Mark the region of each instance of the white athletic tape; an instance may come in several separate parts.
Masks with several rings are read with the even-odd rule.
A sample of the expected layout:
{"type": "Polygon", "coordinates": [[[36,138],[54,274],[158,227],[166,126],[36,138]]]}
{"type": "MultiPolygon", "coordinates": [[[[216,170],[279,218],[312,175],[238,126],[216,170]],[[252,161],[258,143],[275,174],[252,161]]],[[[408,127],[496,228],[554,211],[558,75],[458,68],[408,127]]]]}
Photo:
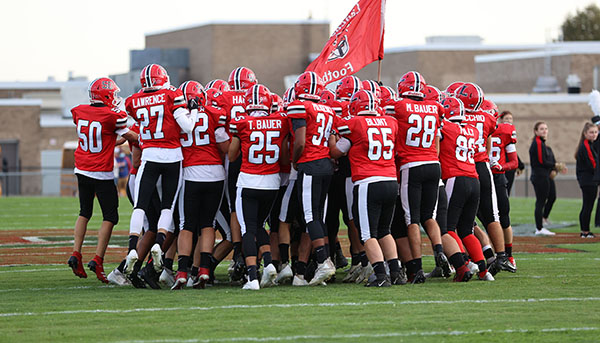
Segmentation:
{"type": "Polygon", "coordinates": [[[236,309],[278,308],[315,307],[336,307],[340,306],[353,307],[377,305],[411,305],[434,304],[460,304],[475,303],[479,304],[490,303],[527,303],[550,302],[567,302],[590,301],[600,301],[600,297],[573,298],[545,298],[513,299],[489,299],[457,300],[436,300],[406,301],[396,302],[392,301],[374,302],[356,302],[334,303],[308,303],[286,304],[245,305],[230,305],[206,307],[178,307],[156,308],[112,309],[72,310],[60,311],[0,313],[0,317],[31,316],[40,316],[70,314],[95,313],[124,313],[147,312],[170,311],[206,311],[236,309]]]}
{"type": "Polygon", "coordinates": [[[404,332],[372,333],[341,334],[329,335],[304,335],[286,336],[264,337],[237,337],[209,339],[189,339],[185,340],[177,339],[143,340],[117,341],[120,343],[155,343],[178,342],[200,343],[250,341],[254,342],[284,341],[307,340],[321,340],[325,341],[337,339],[377,338],[400,337],[437,336],[458,336],[488,334],[541,333],[564,332],[591,331],[599,331],[598,327],[579,327],[575,328],[554,328],[532,329],[517,329],[495,330],[488,329],[484,330],[464,331],[414,331],[404,332]]]}

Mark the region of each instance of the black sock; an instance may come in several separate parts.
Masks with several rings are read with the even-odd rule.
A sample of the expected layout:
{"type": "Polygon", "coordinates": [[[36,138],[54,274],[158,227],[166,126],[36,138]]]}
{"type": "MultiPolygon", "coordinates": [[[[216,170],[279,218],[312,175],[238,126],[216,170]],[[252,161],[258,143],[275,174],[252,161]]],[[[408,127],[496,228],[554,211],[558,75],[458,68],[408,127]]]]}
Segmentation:
{"type": "Polygon", "coordinates": [[[360,255],[358,254],[351,254],[351,265],[354,266],[359,264],[360,262],[360,255]]]}
{"type": "Polygon", "coordinates": [[[506,246],[505,244],[505,251],[507,255],[507,256],[512,257],[512,243],[510,246],[506,246]]]}
{"type": "Polygon", "coordinates": [[[437,244],[435,245],[434,245],[433,249],[435,253],[439,253],[437,254],[443,253],[443,249],[442,244],[437,244]]]}
{"type": "Polygon", "coordinates": [[[490,260],[489,259],[494,257],[494,253],[491,247],[487,246],[488,248],[484,250],[483,249],[483,254],[486,260],[490,260]]]}
{"type": "Polygon", "coordinates": [[[339,241],[335,243],[336,248],[336,252],[339,253],[343,254],[343,253],[340,242],[339,241]]]}
{"type": "Polygon", "coordinates": [[[196,276],[198,275],[198,270],[199,268],[195,266],[191,266],[190,271],[190,275],[195,277],[196,276]]]}
{"type": "Polygon", "coordinates": [[[126,261],[127,260],[123,259],[117,268],[122,274],[124,272],[124,268],[126,263],[126,261]]]}
{"type": "Polygon", "coordinates": [[[369,261],[368,262],[368,258],[365,251],[359,253],[360,259],[360,260],[362,267],[366,267],[367,266],[369,261]]]}
{"type": "Polygon", "coordinates": [[[416,264],[415,260],[410,260],[405,264],[407,273],[407,275],[415,274],[417,270],[416,269],[416,264]]]}
{"type": "Polygon", "coordinates": [[[497,259],[498,257],[501,262],[502,260],[507,258],[508,257],[506,253],[507,252],[498,252],[497,255],[497,259]]]}
{"type": "Polygon", "coordinates": [[[280,243],[279,246],[280,260],[282,264],[288,263],[289,261],[289,244],[280,243]]]}
{"type": "Polygon", "coordinates": [[[456,270],[457,270],[465,264],[465,261],[461,253],[456,253],[451,256],[450,255],[449,261],[455,269],[456,270]]]}
{"type": "Polygon", "coordinates": [[[173,266],[174,260],[171,258],[165,258],[163,259],[164,263],[164,266],[166,269],[173,270],[173,266]]]}
{"type": "Polygon", "coordinates": [[[128,245],[128,254],[131,250],[135,250],[138,242],[139,237],[135,235],[131,235],[129,236],[128,245]]]}
{"type": "Polygon", "coordinates": [[[257,265],[252,265],[247,267],[247,271],[249,280],[252,281],[257,279],[257,275],[258,275],[257,271],[258,269],[257,265]]]}
{"type": "Polygon", "coordinates": [[[326,256],[329,257],[331,256],[331,252],[330,249],[329,244],[324,244],[325,252],[326,256]]]}
{"type": "Polygon", "coordinates": [[[132,273],[135,275],[139,272],[143,264],[143,260],[139,260],[134,264],[134,268],[132,273]]]}
{"type": "Polygon", "coordinates": [[[379,261],[381,262],[376,262],[372,265],[375,273],[378,277],[378,279],[381,274],[385,275],[386,273],[385,267],[383,261],[379,261]]]}
{"type": "Polygon", "coordinates": [[[210,258],[212,254],[211,253],[201,252],[200,267],[203,268],[209,269],[210,267],[210,258]]]}
{"type": "Polygon", "coordinates": [[[399,273],[400,271],[400,264],[398,259],[397,258],[395,259],[391,259],[387,261],[390,271],[390,273],[399,273]]]}
{"type": "Polygon", "coordinates": [[[271,252],[264,252],[262,258],[263,258],[263,262],[265,267],[273,263],[272,259],[272,255],[271,252]]]}
{"type": "Polygon", "coordinates": [[[301,261],[297,261],[296,266],[296,272],[299,276],[300,275],[304,276],[306,272],[306,267],[307,267],[306,263],[301,261]]]}
{"type": "Polygon", "coordinates": [[[478,266],[480,273],[486,270],[487,269],[485,260],[482,260],[475,263],[478,265],[478,266]]]}
{"type": "Polygon", "coordinates": [[[178,260],[178,271],[185,272],[189,271],[190,256],[179,255],[178,260]]]}
{"type": "Polygon", "coordinates": [[[211,254],[210,257],[210,270],[213,271],[214,271],[220,262],[211,254]]]}
{"type": "Polygon", "coordinates": [[[414,260],[415,262],[416,267],[416,271],[422,270],[422,259],[420,258],[418,258],[414,260]]]}
{"type": "Polygon", "coordinates": [[[158,244],[161,248],[162,250],[162,247],[166,238],[166,237],[165,233],[159,232],[157,235],[155,243],[158,244]]]}
{"type": "Polygon", "coordinates": [[[328,256],[326,252],[325,246],[320,246],[315,249],[316,257],[317,262],[320,264],[324,263],[328,256]]]}

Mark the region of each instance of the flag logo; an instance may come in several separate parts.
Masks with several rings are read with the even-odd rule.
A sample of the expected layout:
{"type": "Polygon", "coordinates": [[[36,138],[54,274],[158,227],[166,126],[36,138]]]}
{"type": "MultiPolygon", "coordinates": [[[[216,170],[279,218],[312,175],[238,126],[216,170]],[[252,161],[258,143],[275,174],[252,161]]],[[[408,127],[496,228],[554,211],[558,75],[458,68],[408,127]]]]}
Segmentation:
{"type": "Polygon", "coordinates": [[[327,62],[330,62],[335,60],[344,58],[348,53],[349,51],[349,47],[348,38],[345,34],[344,36],[340,42],[334,47],[329,56],[327,62]]]}

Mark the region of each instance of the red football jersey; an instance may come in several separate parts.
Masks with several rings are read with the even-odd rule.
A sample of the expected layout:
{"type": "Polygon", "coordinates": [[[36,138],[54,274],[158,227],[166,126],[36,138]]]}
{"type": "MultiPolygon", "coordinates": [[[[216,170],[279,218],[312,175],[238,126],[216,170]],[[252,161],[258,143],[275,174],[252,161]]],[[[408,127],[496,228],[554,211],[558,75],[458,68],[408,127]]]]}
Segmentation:
{"type": "Polygon", "coordinates": [[[325,158],[329,158],[329,153],[328,142],[335,115],[334,111],[328,106],[310,101],[297,100],[289,104],[287,110],[289,119],[304,119],[306,122],[306,134],[305,147],[301,156],[297,162],[300,163],[308,162],[325,158]]]}
{"type": "MultiPolygon", "coordinates": [[[[133,123],[129,128],[129,130],[138,134],[139,136],[139,125],[137,122],[133,123]]],[[[139,141],[134,142],[128,141],[130,151],[133,151],[133,147],[140,149],[139,142],[139,141]]],[[[133,162],[130,170],[130,174],[135,175],[137,174],[138,168],[133,165],[133,162]]]]}
{"type": "Polygon", "coordinates": [[[337,128],[341,136],[349,139],[352,144],[348,152],[352,173],[352,181],[355,182],[374,176],[396,178],[396,168],[394,160],[395,154],[395,146],[398,126],[396,121],[393,117],[387,116],[367,116],[359,115],[340,121],[337,128]]]}
{"type": "Polygon", "coordinates": [[[443,109],[441,105],[435,101],[427,100],[421,101],[409,99],[402,99],[394,103],[393,115],[398,122],[398,128],[397,149],[399,153],[400,161],[399,167],[408,163],[434,161],[438,161],[438,155],[435,140],[438,135],[439,129],[443,115],[443,109]]]}
{"type": "Polygon", "coordinates": [[[478,174],[476,170],[474,156],[476,147],[475,143],[479,136],[478,130],[473,126],[468,124],[463,126],[449,121],[444,121],[441,131],[440,150],[440,159],[442,175],[442,179],[446,180],[452,177],[463,176],[478,178],[478,174]]]}
{"type": "Polygon", "coordinates": [[[181,90],[171,87],[151,92],[139,92],[132,95],[126,99],[125,105],[126,109],[130,116],[140,124],[140,147],[145,148],[167,148],[172,149],[180,147],[180,143],[179,138],[181,129],[174,118],[174,112],[179,108],[185,108],[186,102],[181,90]]]}
{"type": "Polygon", "coordinates": [[[462,122],[476,127],[479,133],[479,136],[476,145],[477,149],[474,157],[476,162],[489,162],[489,157],[486,150],[488,137],[493,133],[496,127],[496,118],[492,115],[486,112],[480,111],[476,111],[478,112],[465,113],[465,118],[462,122]]]}
{"type": "Polygon", "coordinates": [[[75,107],[71,110],[74,124],[75,123],[79,140],[78,146],[74,154],[75,160],[75,167],[80,170],[94,172],[108,172],[113,171],[114,163],[114,152],[117,134],[116,131],[127,127],[127,114],[117,108],[111,108],[103,106],[81,105],[75,107]]]}
{"type": "Polygon", "coordinates": [[[241,171],[248,174],[267,175],[278,173],[280,172],[280,166],[279,159],[283,141],[290,131],[287,117],[280,115],[270,115],[268,116],[255,117],[249,116],[238,116],[230,125],[230,130],[232,134],[240,139],[242,159],[241,171]]]}
{"type": "Polygon", "coordinates": [[[227,123],[228,124],[232,122],[232,120],[240,116],[244,116],[246,113],[245,91],[228,91],[223,93],[223,108],[228,116],[227,123]]]}
{"type": "MultiPolygon", "coordinates": [[[[287,116],[287,113],[284,111],[279,111],[269,115],[275,117],[281,117],[286,119],[283,119],[287,121],[288,133],[286,133],[290,135],[288,142],[289,147],[288,148],[290,152],[293,151],[293,133],[291,129],[291,124],[290,120],[287,116]]],[[[289,163],[283,163],[283,161],[280,161],[280,173],[290,173],[291,171],[291,153],[290,155],[290,159],[289,163]]]]}
{"type": "MultiPolygon", "coordinates": [[[[491,142],[491,149],[489,158],[491,162],[496,162],[504,167],[507,162],[506,157],[506,153],[513,153],[517,151],[515,145],[517,141],[515,128],[512,124],[506,123],[500,123],[492,135],[491,142]]],[[[492,169],[493,174],[504,174],[506,170],[497,171],[499,170],[492,169]]]]}
{"type": "Polygon", "coordinates": [[[219,165],[223,163],[221,156],[215,137],[215,130],[220,127],[224,127],[226,123],[227,117],[225,110],[210,106],[208,107],[199,107],[198,112],[198,119],[191,133],[182,133],[180,140],[184,159],[183,162],[183,167],[202,165],[219,165]]]}

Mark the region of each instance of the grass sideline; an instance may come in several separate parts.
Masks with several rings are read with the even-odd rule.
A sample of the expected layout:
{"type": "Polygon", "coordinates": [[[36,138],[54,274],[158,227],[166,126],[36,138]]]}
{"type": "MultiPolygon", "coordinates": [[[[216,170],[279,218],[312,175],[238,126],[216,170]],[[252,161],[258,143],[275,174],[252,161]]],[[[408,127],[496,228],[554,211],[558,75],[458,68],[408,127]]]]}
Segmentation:
{"type": "MultiPolygon", "coordinates": [[[[600,244],[584,242],[563,247],[578,249],[581,253],[540,254],[515,253],[519,269],[516,274],[500,273],[494,283],[474,281],[464,284],[456,284],[443,280],[430,280],[423,285],[394,287],[387,289],[367,289],[358,285],[336,284],[315,288],[296,288],[285,286],[250,293],[230,286],[217,286],[204,290],[186,289],[180,292],[143,290],[103,286],[91,275],[86,279],[77,279],[65,265],[38,265],[0,268],[0,342],[81,342],[235,342],[239,341],[340,342],[391,342],[408,341],[431,342],[504,342],[508,341],[527,342],[595,342],[600,336],[600,293],[597,288],[600,277],[600,244]]],[[[0,230],[58,228],[71,229],[77,214],[77,200],[70,198],[0,198],[0,230]]],[[[576,222],[580,204],[578,200],[558,199],[551,217],[556,222],[576,222]]],[[[514,224],[532,224],[533,199],[512,199],[514,224]]],[[[121,221],[116,230],[127,230],[130,206],[121,198],[121,221]]],[[[226,272],[224,263],[217,271],[217,278],[224,281],[226,272]]],[[[557,232],[577,232],[578,226],[569,226],[557,232]]],[[[427,270],[433,267],[432,259],[426,257],[424,263],[427,270]]],[[[98,214],[92,219],[90,230],[99,224],[98,214]]],[[[111,264],[105,267],[108,271],[116,266],[111,264]]],[[[344,275],[338,272],[338,280],[344,275]]]]}

